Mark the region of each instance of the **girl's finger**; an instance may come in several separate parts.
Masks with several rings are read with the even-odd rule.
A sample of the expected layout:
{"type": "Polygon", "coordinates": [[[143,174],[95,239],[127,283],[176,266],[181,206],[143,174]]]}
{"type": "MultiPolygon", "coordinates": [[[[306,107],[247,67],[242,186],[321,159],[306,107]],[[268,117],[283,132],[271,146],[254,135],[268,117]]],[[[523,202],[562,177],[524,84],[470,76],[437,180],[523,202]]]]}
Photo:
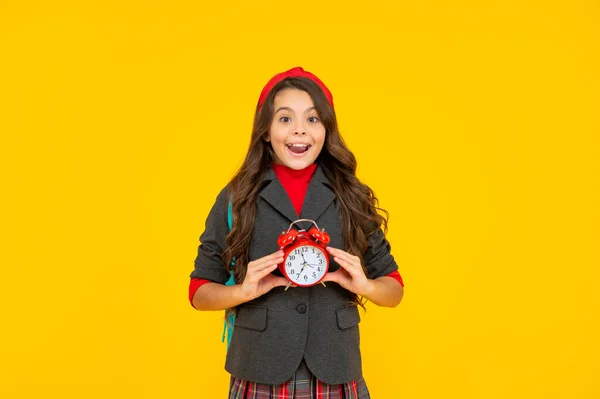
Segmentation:
{"type": "Polygon", "coordinates": [[[274,261],[268,263],[266,262],[260,265],[250,268],[249,267],[247,272],[253,274],[257,273],[261,273],[265,270],[272,270],[278,266],[283,260],[279,261],[280,262],[274,261]]]}
{"type": "Polygon", "coordinates": [[[283,255],[277,256],[275,253],[274,255],[270,255],[266,257],[261,258],[248,264],[248,269],[261,269],[270,265],[274,263],[278,264],[283,262],[283,255]]]}
{"type": "Polygon", "coordinates": [[[277,264],[273,264],[259,271],[255,271],[255,272],[252,276],[258,280],[259,280],[263,279],[265,276],[270,275],[271,272],[277,268],[277,264]]]}
{"type": "Polygon", "coordinates": [[[344,261],[348,264],[355,265],[358,259],[358,258],[351,255],[343,251],[331,248],[333,249],[329,252],[334,256],[334,259],[340,259],[344,261]]]}
{"type": "Polygon", "coordinates": [[[352,278],[344,269],[339,269],[335,272],[327,273],[322,282],[334,282],[345,288],[348,288],[352,278]]]}
{"type": "Polygon", "coordinates": [[[339,280],[340,274],[338,269],[336,272],[331,272],[326,274],[323,279],[323,280],[321,281],[326,282],[330,281],[339,283],[339,280]]]}
{"type": "Polygon", "coordinates": [[[274,259],[283,258],[283,251],[278,251],[274,253],[261,258],[255,261],[256,262],[265,263],[272,263],[272,262],[274,259]]]}
{"type": "Polygon", "coordinates": [[[358,275],[358,267],[344,259],[334,256],[334,260],[344,269],[350,274],[354,276],[358,275]]]}
{"type": "Polygon", "coordinates": [[[273,287],[284,286],[286,286],[287,285],[289,281],[286,279],[285,278],[272,275],[268,275],[264,278],[269,278],[271,283],[272,283],[273,287]]]}
{"type": "Polygon", "coordinates": [[[271,265],[271,267],[267,267],[261,270],[257,271],[258,270],[249,271],[247,272],[246,279],[250,282],[257,283],[265,277],[265,276],[270,274],[276,267],[276,265],[271,265]]]}
{"type": "Polygon", "coordinates": [[[344,259],[348,262],[353,264],[357,262],[355,261],[360,261],[359,258],[344,251],[336,248],[330,247],[326,247],[329,253],[339,258],[344,259]]]}
{"type": "Polygon", "coordinates": [[[264,258],[279,257],[283,257],[284,252],[282,251],[284,250],[279,250],[269,255],[264,257],[264,258]]]}

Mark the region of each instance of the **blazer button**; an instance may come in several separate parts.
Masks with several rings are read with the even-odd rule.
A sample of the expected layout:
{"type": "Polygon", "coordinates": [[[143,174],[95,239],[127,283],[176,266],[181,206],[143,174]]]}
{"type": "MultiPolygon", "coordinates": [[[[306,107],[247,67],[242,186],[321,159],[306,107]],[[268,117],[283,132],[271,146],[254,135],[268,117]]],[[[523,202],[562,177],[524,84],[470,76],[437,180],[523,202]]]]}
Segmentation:
{"type": "Polygon", "coordinates": [[[307,307],[303,302],[296,307],[296,311],[300,314],[302,314],[306,313],[307,309],[307,307]]]}

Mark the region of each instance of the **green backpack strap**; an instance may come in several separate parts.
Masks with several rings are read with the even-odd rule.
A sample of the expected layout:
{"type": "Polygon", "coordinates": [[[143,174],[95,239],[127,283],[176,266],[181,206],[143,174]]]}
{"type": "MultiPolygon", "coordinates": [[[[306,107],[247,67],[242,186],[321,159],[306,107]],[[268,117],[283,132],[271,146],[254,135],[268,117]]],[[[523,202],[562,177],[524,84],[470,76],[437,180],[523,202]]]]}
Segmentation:
{"type": "MultiPolygon", "coordinates": [[[[224,320],[224,325],[222,339],[223,343],[227,332],[227,350],[230,344],[234,326],[235,319],[235,315],[231,315],[224,320]]],[[[227,219],[229,232],[232,228],[232,200],[230,195],[228,206],[228,212],[227,219]]],[[[233,268],[235,264],[235,256],[231,263],[232,271],[231,271],[229,280],[224,284],[228,286],[236,284],[234,278],[233,268]]]]}

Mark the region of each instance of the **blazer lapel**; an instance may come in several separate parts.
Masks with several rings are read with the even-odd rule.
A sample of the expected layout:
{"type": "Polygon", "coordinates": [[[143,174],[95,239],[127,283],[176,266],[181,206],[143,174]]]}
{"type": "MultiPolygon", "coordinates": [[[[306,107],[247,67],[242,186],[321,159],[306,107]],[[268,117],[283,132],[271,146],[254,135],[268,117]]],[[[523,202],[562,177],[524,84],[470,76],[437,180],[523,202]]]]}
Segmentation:
{"type": "Polygon", "coordinates": [[[274,170],[271,167],[265,174],[263,178],[264,181],[269,181],[271,182],[262,189],[259,195],[263,198],[273,207],[291,222],[295,221],[299,218],[287,193],[284,188],[276,177],[274,170]]]}
{"type": "Polygon", "coordinates": [[[330,184],[322,169],[321,165],[318,165],[312,178],[309,184],[303,204],[301,214],[301,218],[310,219],[316,222],[318,219],[336,197],[334,191],[329,187],[330,184]]]}

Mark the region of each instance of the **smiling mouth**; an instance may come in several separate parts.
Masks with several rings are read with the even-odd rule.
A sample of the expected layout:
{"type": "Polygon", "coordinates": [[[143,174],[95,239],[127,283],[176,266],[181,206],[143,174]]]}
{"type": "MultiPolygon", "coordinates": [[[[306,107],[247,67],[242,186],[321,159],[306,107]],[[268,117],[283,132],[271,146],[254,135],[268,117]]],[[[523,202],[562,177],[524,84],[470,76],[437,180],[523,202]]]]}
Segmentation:
{"type": "Polygon", "coordinates": [[[296,154],[301,154],[306,152],[311,146],[308,144],[288,144],[287,147],[290,151],[296,154]]]}

